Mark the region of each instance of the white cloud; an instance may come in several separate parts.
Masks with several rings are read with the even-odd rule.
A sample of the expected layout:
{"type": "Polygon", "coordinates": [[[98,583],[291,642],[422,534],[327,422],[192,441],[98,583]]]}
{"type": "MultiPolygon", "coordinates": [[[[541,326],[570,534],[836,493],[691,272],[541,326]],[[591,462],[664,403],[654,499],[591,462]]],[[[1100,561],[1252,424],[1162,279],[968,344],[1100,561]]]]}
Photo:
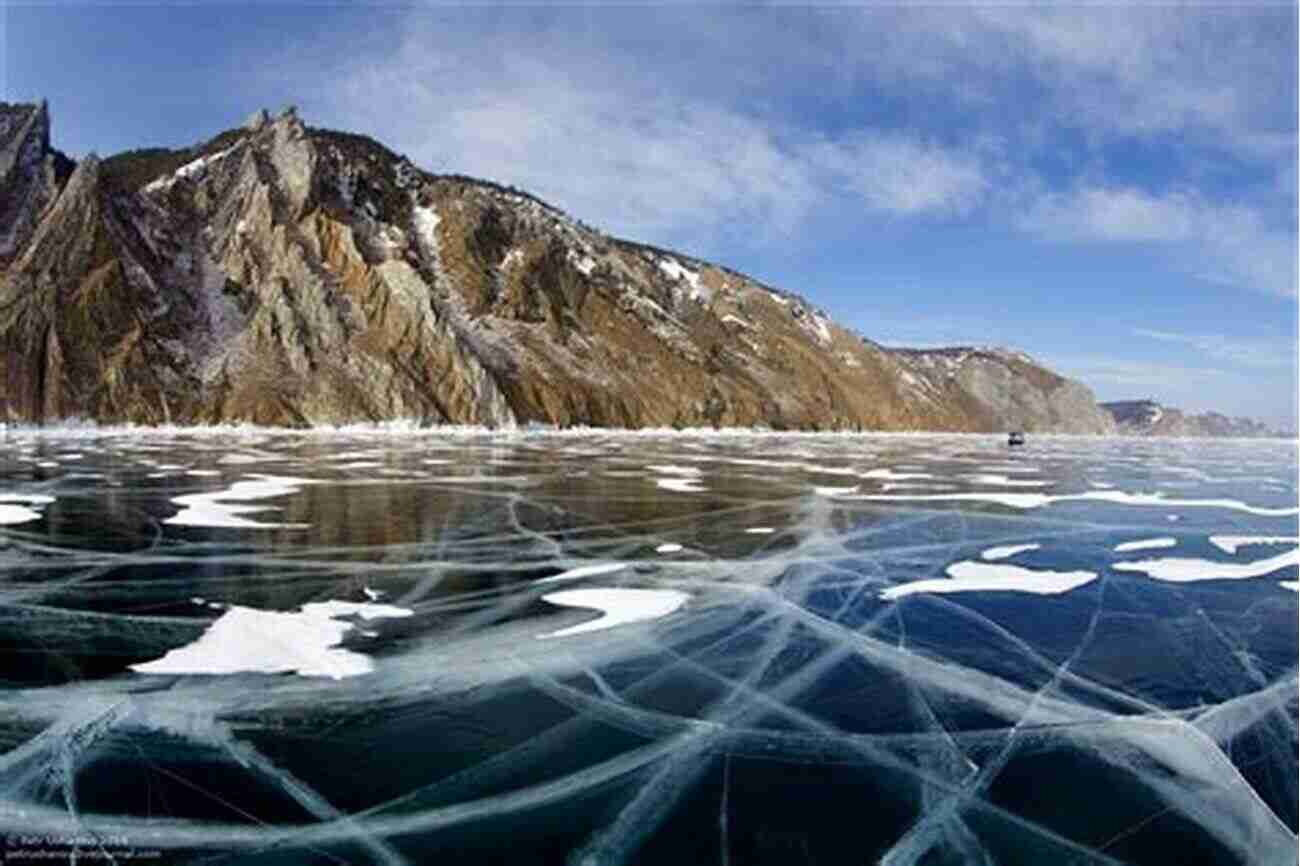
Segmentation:
{"type": "MultiPolygon", "coordinates": [[[[525,189],[602,228],[639,239],[709,249],[720,236],[753,244],[787,237],[811,215],[836,207],[863,207],[875,213],[912,217],[961,215],[977,207],[989,185],[979,155],[898,130],[855,129],[834,137],[800,126],[728,94],[710,93],[708,83],[686,80],[670,65],[660,65],[652,78],[638,68],[639,57],[619,54],[612,38],[588,42],[552,30],[495,32],[467,40],[459,30],[434,27],[425,15],[413,13],[403,19],[398,40],[379,56],[363,52],[319,80],[316,101],[333,124],[370,131],[426,167],[484,177],[525,189]]],[[[745,70],[705,65],[709,72],[746,79],[745,70]]],[[[296,64],[303,79],[314,60],[303,58],[296,64]]]]}
{"type": "Polygon", "coordinates": [[[1168,244],[1182,266],[1205,280],[1257,289],[1284,297],[1297,295],[1296,242],[1294,232],[1273,227],[1258,210],[1242,205],[1213,203],[1194,193],[1175,191],[1159,195],[1128,187],[1081,186],[1064,193],[1046,193],[1033,198],[1017,221],[1021,229],[1047,238],[1066,241],[1143,242],[1168,244]]]}
{"type": "Polygon", "coordinates": [[[1148,136],[1171,132],[1202,134],[1220,147],[1246,156],[1273,155],[1294,144],[1294,114],[1285,128],[1278,128],[1277,105],[1295,103],[1294,48],[1295,21],[1287,10],[1156,7],[1061,7],[1035,8],[987,6],[976,8],[967,26],[975,43],[1010,38],[1018,48],[1019,58],[1050,93],[1049,109],[1060,123],[1125,135],[1148,136]],[[1290,63],[1277,62],[1291,53],[1290,63]]]}
{"type": "Polygon", "coordinates": [[[697,104],[603,71],[604,59],[564,63],[553,57],[531,55],[526,44],[509,46],[507,61],[485,66],[465,49],[445,46],[445,38],[416,27],[387,58],[364,57],[344,73],[344,86],[324,92],[330,115],[349,118],[353,126],[372,129],[427,167],[479,176],[522,187],[584,219],[619,233],[660,241],[711,232],[741,219],[779,232],[791,230],[817,196],[816,181],[766,126],[727,107],[697,104]]]}
{"type": "Polygon", "coordinates": [[[977,155],[943,147],[914,138],[895,134],[870,134],[860,133],[847,140],[822,147],[815,158],[832,176],[834,180],[860,195],[864,203],[872,210],[905,216],[925,214],[953,215],[967,213],[981,202],[991,184],[977,155]]]}
{"type": "Polygon", "coordinates": [[[272,73],[316,92],[303,98],[327,123],[373,134],[433,170],[464,172],[520,186],[608,231],[708,255],[816,236],[815,220],[874,219],[975,219],[1070,243],[1154,243],[1196,277],[1290,297],[1296,293],[1294,195],[1279,178],[1294,177],[1294,114],[1277,108],[1295,105],[1294,34],[1279,26],[1287,14],[1193,9],[1032,8],[904,9],[859,7],[848,9],[406,9],[343,48],[306,43],[272,73]],[[1249,164],[1254,186],[1231,199],[1179,165],[1173,187],[1108,161],[1104,145],[1133,139],[1160,148],[1152,158],[1210,165],[1222,177],[1249,164]]]}
{"type": "Polygon", "coordinates": [[[1137,241],[1184,241],[1192,238],[1196,230],[1197,208],[1188,196],[1178,192],[1159,198],[1133,188],[1082,188],[1063,194],[1045,194],[1020,221],[1023,228],[1046,236],[1074,240],[1137,241]]]}

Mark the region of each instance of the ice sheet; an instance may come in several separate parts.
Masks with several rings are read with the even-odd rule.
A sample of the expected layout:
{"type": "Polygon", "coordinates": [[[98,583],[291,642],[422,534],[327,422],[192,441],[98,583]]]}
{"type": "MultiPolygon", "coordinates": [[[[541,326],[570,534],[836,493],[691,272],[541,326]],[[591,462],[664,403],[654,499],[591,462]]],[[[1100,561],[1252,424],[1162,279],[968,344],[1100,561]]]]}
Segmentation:
{"type": "Polygon", "coordinates": [[[765,432],[430,429],[415,423],[319,430],[9,429],[0,456],[0,501],[45,517],[0,527],[0,834],[116,839],[161,861],[331,858],[382,864],[515,861],[537,850],[547,862],[701,862],[1059,863],[1296,862],[1297,686],[1294,443],[1186,442],[1038,436],[1014,454],[1001,436],[790,434],[765,432]],[[952,487],[931,506],[861,496],[906,483],[952,487]],[[1169,537],[1174,516],[1181,566],[1115,546],[1169,537]],[[189,510],[251,522],[210,532],[167,521],[189,510]],[[1257,581],[1195,579],[1208,568],[1261,572],[1257,581]],[[78,474],[38,469],[76,447],[78,474]],[[860,477],[883,468],[930,477],[909,482],[860,477]],[[998,489],[986,476],[1043,483],[1035,490],[998,489]],[[296,532],[263,532],[272,520],[302,524],[296,532]],[[1080,496],[1105,479],[1108,498],[1080,496]],[[185,474],[220,467],[223,479],[185,474]]]}

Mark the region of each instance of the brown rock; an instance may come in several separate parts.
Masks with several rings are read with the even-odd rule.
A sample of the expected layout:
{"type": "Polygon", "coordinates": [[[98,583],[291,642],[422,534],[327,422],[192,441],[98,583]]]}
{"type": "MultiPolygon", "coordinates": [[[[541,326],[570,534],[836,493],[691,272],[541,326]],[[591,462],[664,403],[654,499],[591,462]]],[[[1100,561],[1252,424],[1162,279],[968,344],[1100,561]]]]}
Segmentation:
{"type": "MultiPolygon", "coordinates": [[[[465,177],[429,175],[367,138],[306,127],[293,110],[265,116],[188,151],[134,151],[103,162],[87,158],[27,233],[0,283],[0,344],[6,354],[0,388],[0,417],[10,421],[46,421],[75,416],[111,422],[314,424],[410,418],[429,423],[645,426],[755,426],[815,430],[1045,430],[1108,433],[1114,425],[1085,388],[1007,350],[888,350],[840,327],[804,300],[703,261],[599,234],[525,193],[465,177]]],[[[4,204],[0,225],[16,225],[36,212],[31,205],[4,204]]]]}

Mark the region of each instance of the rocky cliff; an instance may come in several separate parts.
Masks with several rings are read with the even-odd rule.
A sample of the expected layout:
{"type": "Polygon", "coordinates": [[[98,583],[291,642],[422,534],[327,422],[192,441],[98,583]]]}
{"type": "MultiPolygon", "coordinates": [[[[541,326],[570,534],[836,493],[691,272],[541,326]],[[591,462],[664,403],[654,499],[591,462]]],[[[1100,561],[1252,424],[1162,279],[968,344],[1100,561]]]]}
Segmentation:
{"type": "Polygon", "coordinates": [[[645,426],[765,425],[778,429],[1112,432],[1115,424],[1083,386],[1046,370],[1024,355],[1000,349],[897,350],[884,348],[838,325],[802,298],[691,257],[606,236],[523,192],[467,177],[429,174],[368,138],[307,127],[294,112],[255,115],[244,125],[188,150],[140,150],[71,166],[49,147],[49,115],[44,106],[4,106],[0,178],[0,309],[0,421],[37,423],[72,417],[118,422],[313,424],[412,418],[432,423],[645,426]]]}
{"type": "Polygon", "coordinates": [[[1102,409],[1114,419],[1118,432],[1123,435],[1145,436],[1196,437],[1281,437],[1287,434],[1272,429],[1260,422],[1246,418],[1230,417],[1215,412],[1188,414],[1179,409],[1164,406],[1153,400],[1140,400],[1111,402],[1100,404],[1102,409]]]}
{"type": "Polygon", "coordinates": [[[29,239],[41,214],[47,209],[72,171],[73,164],[70,159],[50,146],[50,129],[47,105],[43,102],[38,105],[12,105],[0,103],[0,269],[8,265],[29,239]]]}

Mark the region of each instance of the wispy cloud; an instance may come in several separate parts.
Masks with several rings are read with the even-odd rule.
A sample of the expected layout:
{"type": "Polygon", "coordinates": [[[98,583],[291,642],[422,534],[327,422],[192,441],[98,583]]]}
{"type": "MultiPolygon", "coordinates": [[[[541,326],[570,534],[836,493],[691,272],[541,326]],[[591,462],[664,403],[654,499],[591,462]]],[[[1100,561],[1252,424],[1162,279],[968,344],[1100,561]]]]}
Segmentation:
{"type": "Polygon", "coordinates": [[[431,168],[476,174],[519,185],[608,230],[703,253],[805,239],[810,221],[885,216],[897,222],[971,219],[1068,243],[1156,245],[1178,269],[1212,281],[1292,298],[1296,292],[1294,210],[1295,117],[1277,108],[1294,104],[1293,45],[1286,9],[1234,15],[1203,10],[1080,8],[857,8],[846,9],[636,9],[404,10],[384,19],[382,37],[360,35],[342,51],[311,43],[278,62],[273,75],[292,78],[333,123],[375,133],[431,168]],[[1165,150],[1177,135],[1176,157],[1211,164],[1220,172],[1247,165],[1255,186],[1228,194],[1187,174],[1175,187],[1132,176],[1106,156],[1108,146],[1136,141],[1165,150]]]}
{"type": "MultiPolygon", "coordinates": [[[[593,40],[561,39],[553,30],[492,32],[475,43],[414,13],[401,22],[396,42],[379,57],[362,51],[320,80],[315,99],[335,122],[374,131],[426,166],[477,175],[524,187],[584,219],[612,231],[664,243],[680,242],[707,249],[723,234],[731,241],[764,242],[788,236],[809,216],[833,208],[852,208],[899,217],[955,216],[978,207],[990,184],[979,155],[908,131],[856,127],[834,135],[749,104],[735,93],[709,93],[671,69],[653,79],[637,72],[638,57],[622,54],[608,36],[593,40]]],[[[727,77],[715,64],[699,78],[727,77]]],[[[297,61],[302,78],[315,57],[297,61]]],[[[725,70],[743,82],[746,69],[725,70]]]]}
{"type": "Polygon", "coordinates": [[[1212,359],[1243,367],[1258,369],[1296,369],[1297,363],[1295,343],[1290,341],[1232,338],[1222,335],[1203,335],[1187,334],[1142,328],[1133,328],[1131,334],[1163,342],[1184,345],[1212,359]]]}
{"type": "Polygon", "coordinates": [[[657,91],[651,83],[604,71],[609,58],[557,58],[511,41],[504,61],[484,65],[473,53],[419,27],[407,33],[388,59],[362,58],[343,72],[343,85],[324,93],[329,112],[377,130],[426,166],[487,177],[526,188],[588,220],[618,232],[659,240],[711,233],[739,221],[781,232],[796,224],[817,197],[816,179],[765,124],[725,106],[702,104],[657,91]]]}
{"type": "Polygon", "coordinates": [[[872,210],[902,216],[965,214],[980,204],[991,184],[978,154],[965,152],[900,134],[859,132],[848,139],[813,149],[811,161],[826,172],[825,180],[829,187],[846,187],[861,197],[863,203],[872,210]]]}
{"type": "Polygon", "coordinates": [[[1014,41],[1021,59],[1034,66],[1036,78],[1051,96],[1047,104],[1059,123],[1125,135],[1149,136],[1175,132],[1197,136],[1243,156],[1277,155],[1294,145],[1294,116],[1280,124],[1275,106],[1296,104],[1295,70],[1276,63],[1277,56],[1291,53],[1294,39],[1294,9],[1272,9],[1266,18],[1249,10],[1199,9],[1142,6],[1025,8],[1018,6],[987,6],[976,9],[967,27],[970,40],[985,41],[1002,36],[1014,41]]]}

